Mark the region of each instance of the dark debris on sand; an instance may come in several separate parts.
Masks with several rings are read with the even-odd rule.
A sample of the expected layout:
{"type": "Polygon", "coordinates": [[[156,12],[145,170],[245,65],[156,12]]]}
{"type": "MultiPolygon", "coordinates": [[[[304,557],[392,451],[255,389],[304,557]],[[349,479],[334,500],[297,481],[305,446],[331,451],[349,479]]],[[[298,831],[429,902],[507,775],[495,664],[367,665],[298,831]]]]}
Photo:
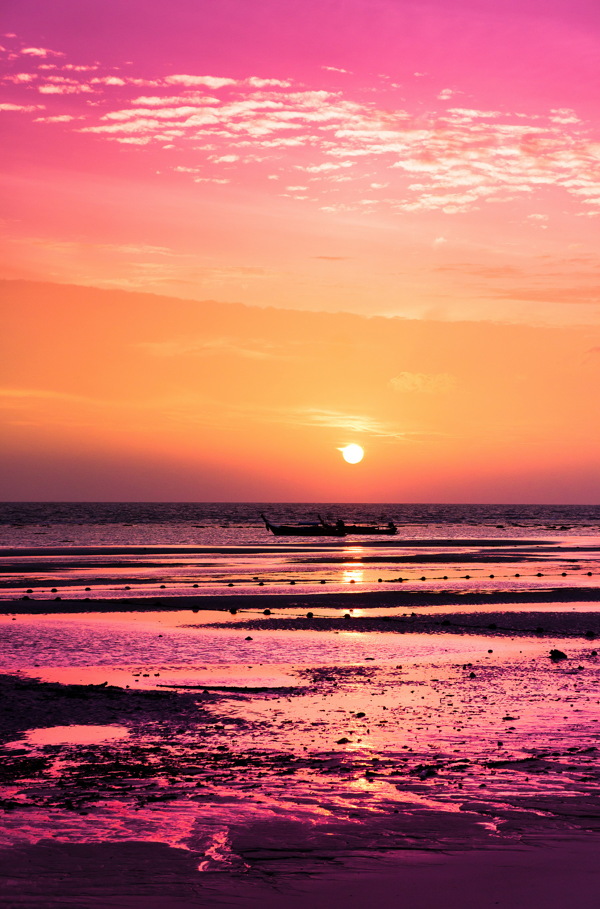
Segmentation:
{"type": "MultiPolygon", "coordinates": [[[[238,629],[259,630],[303,630],[326,631],[347,630],[348,621],[352,622],[352,630],[358,632],[439,633],[518,636],[548,636],[564,638],[585,638],[589,640],[600,638],[600,613],[546,612],[505,612],[428,614],[425,610],[408,614],[373,617],[367,616],[321,616],[311,613],[310,618],[303,616],[271,615],[266,618],[250,618],[238,624],[238,629]]],[[[229,627],[226,623],[214,622],[209,627],[221,628],[229,627]]],[[[187,627],[195,627],[192,623],[187,627]]]]}
{"type": "MultiPolygon", "coordinates": [[[[284,715],[274,726],[271,721],[244,719],[244,701],[274,697],[266,692],[226,695],[229,705],[238,697],[241,711],[222,710],[220,694],[206,692],[168,692],[124,690],[101,685],[62,685],[8,676],[0,677],[0,695],[3,703],[1,737],[6,744],[29,728],[76,724],[121,724],[131,732],[125,739],[93,745],[48,745],[35,749],[13,746],[0,748],[4,793],[0,808],[5,812],[57,809],[87,815],[110,803],[124,804],[137,811],[174,802],[210,805],[225,790],[237,792],[240,799],[268,797],[293,798],[294,785],[326,805],[345,823],[353,824],[353,816],[336,806],[336,786],[345,791],[352,780],[368,787],[381,781],[404,795],[400,803],[388,800],[377,809],[390,821],[401,803],[406,832],[415,821],[416,804],[421,797],[447,800],[459,808],[478,795],[479,816],[491,810],[506,824],[537,828],[542,823],[543,807],[559,783],[564,796],[589,800],[567,823],[595,831],[600,828],[600,812],[590,808],[600,789],[599,750],[586,736],[572,739],[573,745],[525,751],[526,739],[505,749],[495,735],[488,743],[464,738],[464,748],[439,740],[434,751],[415,740],[378,753],[356,745],[374,722],[388,722],[360,709],[339,721],[337,710],[310,725],[331,730],[331,747],[285,748],[277,736],[287,728],[284,715]],[[255,744],[245,738],[243,747],[236,742],[236,733],[259,733],[255,744]],[[529,781],[544,780],[544,788],[529,781]]],[[[362,686],[377,686],[378,666],[328,666],[302,671],[311,691],[326,694],[362,686]]],[[[464,696],[474,723],[476,715],[472,684],[490,693],[489,681],[476,675],[464,696]]],[[[508,739],[513,737],[518,715],[499,714],[508,739]]],[[[563,824],[564,807],[545,816],[544,826],[563,824]]],[[[357,816],[372,824],[378,815],[371,806],[365,813],[357,802],[357,816]]],[[[373,712],[386,709],[386,703],[373,698],[373,712]]],[[[486,696],[480,706],[484,714],[490,710],[486,696]]],[[[302,697],[307,689],[297,688],[295,697],[302,697]]],[[[422,808],[418,824],[425,824],[422,808]]]]}
{"type": "MultiPolygon", "coordinates": [[[[0,742],[8,742],[27,729],[77,724],[139,723],[142,718],[146,722],[158,722],[167,715],[174,718],[187,715],[191,703],[196,704],[199,698],[197,692],[193,698],[166,691],[124,689],[116,686],[84,684],[65,685],[39,681],[25,677],[0,675],[0,742]]],[[[210,702],[215,696],[203,695],[203,700],[210,702]]]]}

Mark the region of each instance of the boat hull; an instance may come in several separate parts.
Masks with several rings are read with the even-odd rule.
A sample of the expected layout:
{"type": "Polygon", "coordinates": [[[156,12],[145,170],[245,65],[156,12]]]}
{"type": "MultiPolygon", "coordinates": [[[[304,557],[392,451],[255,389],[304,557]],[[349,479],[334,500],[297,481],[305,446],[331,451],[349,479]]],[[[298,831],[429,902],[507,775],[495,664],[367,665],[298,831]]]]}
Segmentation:
{"type": "Polygon", "coordinates": [[[282,525],[277,526],[272,525],[267,528],[276,536],[327,536],[342,537],[346,534],[335,529],[331,530],[316,527],[314,528],[309,527],[304,528],[282,525]]]}
{"type": "Polygon", "coordinates": [[[352,525],[345,525],[345,534],[377,535],[396,535],[397,531],[397,528],[352,525]]]}
{"type": "Polygon", "coordinates": [[[345,535],[344,530],[332,525],[315,524],[299,525],[274,525],[263,515],[261,515],[267,529],[276,536],[317,536],[321,537],[325,536],[342,537],[345,535]]]}

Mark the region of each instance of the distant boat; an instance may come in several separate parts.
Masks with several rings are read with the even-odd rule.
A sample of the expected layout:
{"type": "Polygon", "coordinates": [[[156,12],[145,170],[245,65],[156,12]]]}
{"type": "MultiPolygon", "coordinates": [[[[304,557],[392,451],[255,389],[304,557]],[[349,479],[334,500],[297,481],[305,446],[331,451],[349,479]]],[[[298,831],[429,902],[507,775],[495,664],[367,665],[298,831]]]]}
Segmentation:
{"type": "Polygon", "coordinates": [[[334,526],[321,521],[317,523],[302,523],[290,525],[277,525],[273,524],[266,518],[264,514],[260,514],[265,524],[267,529],[277,536],[332,536],[341,537],[345,535],[345,530],[339,526],[340,522],[334,526]]]}
{"type": "MultiPolygon", "coordinates": [[[[346,535],[395,535],[397,532],[397,526],[391,521],[386,524],[375,525],[361,524],[347,524],[342,520],[338,520],[335,525],[346,535]]],[[[320,518],[321,524],[325,526],[334,526],[328,525],[320,518]]]]}
{"type": "Polygon", "coordinates": [[[346,525],[343,521],[342,523],[346,534],[397,535],[397,527],[392,521],[385,525],[346,525]]]}

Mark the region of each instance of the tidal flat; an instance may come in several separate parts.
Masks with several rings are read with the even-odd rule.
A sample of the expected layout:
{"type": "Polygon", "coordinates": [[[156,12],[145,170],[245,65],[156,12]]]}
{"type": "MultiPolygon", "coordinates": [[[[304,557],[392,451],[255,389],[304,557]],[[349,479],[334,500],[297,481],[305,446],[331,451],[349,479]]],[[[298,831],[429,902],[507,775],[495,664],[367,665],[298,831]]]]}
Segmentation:
{"type": "Polygon", "coordinates": [[[0,860],[8,906],[146,906],[157,907],[346,905],[428,907],[443,898],[449,907],[527,906],[533,890],[551,907],[576,896],[579,906],[594,906],[600,877],[594,857],[600,834],[599,615],[594,602],[408,606],[362,605],[361,593],[352,593],[352,607],[314,596],[290,606],[276,597],[226,598],[179,608],[117,600],[101,612],[77,612],[77,602],[45,600],[44,614],[28,614],[28,601],[12,600],[2,617],[1,832],[0,860]]]}
{"type": "MultiPolygon", "coordinates": [[[[600,880],[597,857],[600,840],[600,511],[586,508],[427,506],[354,507],[355,518],[394,519],[402,530],[393,538],[282,542],[266,537],[257,505],[216,506],[120,505],[37,505],[8,510],[4,547],[0,549],[0,873],[8,909],[97,906],[101,909],[202,909],[213,906],[282,909],[329,907],[401,909],[528,909],[532,906],[596,908],[600,880]]],[[[278,513],[292,522],[307,519],[306,506],[278,506],[278,513]]]]}

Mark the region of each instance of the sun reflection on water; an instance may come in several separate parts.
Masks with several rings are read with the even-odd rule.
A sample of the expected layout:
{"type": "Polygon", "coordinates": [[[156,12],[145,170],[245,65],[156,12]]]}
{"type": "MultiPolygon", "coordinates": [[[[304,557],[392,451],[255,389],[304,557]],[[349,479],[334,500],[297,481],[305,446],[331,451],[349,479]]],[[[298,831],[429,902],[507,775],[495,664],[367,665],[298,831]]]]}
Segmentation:
{"type": "Polygon", "coordinates": [[[364,580],[364,570],[361,568],[356,568],[344,568],[342,572],[342,577],[341,579],[344,584],[355,583],[362,583],[364,580]]]}

